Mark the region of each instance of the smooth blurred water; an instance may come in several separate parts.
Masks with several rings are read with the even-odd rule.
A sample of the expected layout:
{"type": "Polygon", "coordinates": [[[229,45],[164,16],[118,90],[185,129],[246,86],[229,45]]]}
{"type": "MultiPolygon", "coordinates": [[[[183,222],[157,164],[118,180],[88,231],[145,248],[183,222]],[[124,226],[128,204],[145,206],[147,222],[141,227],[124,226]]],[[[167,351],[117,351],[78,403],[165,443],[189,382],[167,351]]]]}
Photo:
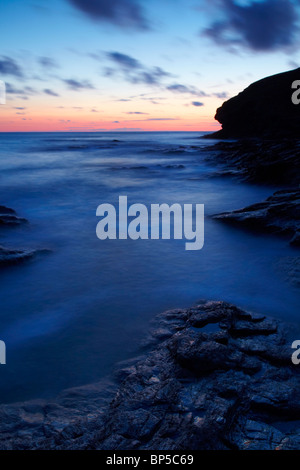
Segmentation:
{"type": "Polygon", "coordinates": [[[0,271],[0,338],[7,344],[7,366],[0,366],[0,401],[5,402],[53,395],[62,389],[95,381],[110,373],[115,363],[139,353],[138,344],[145,335],[155,314],[169,308],[189,306],[199,298],[229,301],[246,308],[298,324],[299,293],[286,279],[286,275],[278,266],[283,258],[298,254],[288,244],[287,240],[268,235],[258,235],[214,221],[208,215],[234,209],[262,200],[271,194],[274,188],[245,184],[229,178],[219,177],[213,167],[204,161],[207,154],[204,147],[213,142],[199,139],[199,133],[85,133],[81,134],[22,133],[18,134],[0,134],[0,203],[13,208],[31,223],[19,228],[0,230],[0,245],[24,248],[46,248],[52,251],[24,264],[0,271]],[[119,195],[127,195],[129,204],[139,202],[149,206],[153,203],[205,203],[205,245],[201,251],[184,251],[185,240],[99,240],[96,236],[96,207],[103,202],[117,204],[119,195]]]}

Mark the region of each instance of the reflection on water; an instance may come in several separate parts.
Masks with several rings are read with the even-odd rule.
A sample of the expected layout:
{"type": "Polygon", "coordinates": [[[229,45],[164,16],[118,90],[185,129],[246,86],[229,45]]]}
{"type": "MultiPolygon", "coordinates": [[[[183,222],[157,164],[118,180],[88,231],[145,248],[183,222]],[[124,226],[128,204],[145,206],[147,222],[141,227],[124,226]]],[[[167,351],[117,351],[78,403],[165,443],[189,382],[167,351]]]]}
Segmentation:
{"type": "Polygon", "coordinates": [[[48,248],[52,251],[27,264],[7,269],[0,273],[1,314],[0,319],[0,336],[7,344],[7,365],[0,368],[0,398],[2,402],[52,395],[64,388],[94,381],[109,373],[116,362],[137,353],[139,340],[146,334],[149,322],[156,313],[168,308],[187,306],[202,298],[230,301],[244,307],[296,323],[299,297],[296,288],[287,282],[284,273],[277,267],[283,258],[297,253],[284,240],[271,236],[260,236],[226,226],[209,218],[211,214],[244,206],[259,201],[270,195],[272,188],[245,184],[226,178],[217,177],[216,170],[205,162],[207,141],[201,141],[197,133],[168,133],[38,134],[0,134],[0,203],[15,208],[19,215],[28,219],[30,224],[21,228],[0,231],[0,243],[6,246],[33,248],[48,248]],[[205,203],[205,245],[201,251],[184,251],[185,240],[99,240],[96,236],[96,207],[103,202],[117,204],[119,195],[127,195],[129,204],[139,202],[149,206],[154,203],[205,203]]]}

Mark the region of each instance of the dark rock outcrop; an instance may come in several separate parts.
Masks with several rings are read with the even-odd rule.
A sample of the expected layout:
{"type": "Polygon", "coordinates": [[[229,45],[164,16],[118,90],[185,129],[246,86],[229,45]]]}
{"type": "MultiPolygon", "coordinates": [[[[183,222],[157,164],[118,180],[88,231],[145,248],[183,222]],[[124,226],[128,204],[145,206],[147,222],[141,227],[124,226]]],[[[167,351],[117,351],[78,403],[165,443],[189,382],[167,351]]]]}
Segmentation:
{"type": "Polygon", "coordinates": [[[118,374],[122,381],[110,404],[106,401],[109,394],[105,386],[98,384],[66,391],[52,402],[38,400],[20,404],[0,406],[0,449],[79,449],[128,450],[138,449],[159,450],[230,449],[298,449],[300,444],[300,366],[293,365],[291,359],[292,351],[282,324],[259,315],[255,315],[223,302],[201,302],[193,308],[168,311],[158,316],[156,327],[149,338],[150,350],[143,358],[128,363],[118,374]]]}
{"type": "Polygon", "coordinates": [[[300,104],[296,105],[292,103],[292,94],[295,90],[292,89],[292,83],[296,80],[300,80],[300,68],[294,70],[274,75],[258,81],[252,84],[236,96],[223,103],[221,107],[217,109],[215,119],[221,123],[223,129],[213,135],[216,138],[264,137],[272,138],[291,137],[298,137],[300,124],[300,104]]]}
{"type": "Polygon", "coordinates": [[[290,140],[272,141],[256,139],[250,140],[242,140],[235,142],[220,142],[207,148],[209,152],[206,160],[214,164],[219,166],[219,174],[228,175],[251,182],[284,186],[288,187],[299,186],[300,180],[300,141],[294,139],[290,140]]]}
{"type": "Polygon", "coordinates": [[[8,249],[1,246],[0,247],[0,267],[18,264],[28,260],[35,256],[36,254],[46,250],[32,250],[8,249]]]}
{"type": "Polygon", "coordinates": [[[233,224],[241,225],[254,230],[262,230],[290,236],[290,244],[296,246],[300,246],[300,189],[296,190],[284,190],[276,192],[265,201],[234,211],[221,213],[213,216],[214,219],[233,224]]]}
{"type": "MultiPolygon", "coordinates": [[[[44,250],[17,249],[7,248],[0,245],[0,268],[6,267],[11,265],[15,265],[26,261],[32,258],[39,253],[47,252],[50,250],[42,249],[44,250]]],[[[2,205],[0,205],[0,228],[5,230],[10,227],[15,227],[23,224],[28,222],[27,219],[23,218],[17,216],[16,212],[12,209],[2,205]]]]}
{"type": "Polygon", "coordinates": [[[27,222],[27,220],[23,218],[18,217],[13,209],[0,205],[0,227],[3,226],[13,226],[20,225],[27,222]]]}

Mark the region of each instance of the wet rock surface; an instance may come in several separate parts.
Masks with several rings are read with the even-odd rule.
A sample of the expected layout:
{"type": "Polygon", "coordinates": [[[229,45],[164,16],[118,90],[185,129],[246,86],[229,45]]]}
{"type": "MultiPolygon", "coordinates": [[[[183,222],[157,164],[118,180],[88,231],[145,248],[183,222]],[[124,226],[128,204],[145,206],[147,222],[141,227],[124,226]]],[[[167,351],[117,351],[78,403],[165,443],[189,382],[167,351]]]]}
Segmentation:
{"type": "Polygon", "coordinates": [[[65,391],[52,402],[39,400],[0,407],[0,449],[26,448],[131,450],[136,449],[167,450],[218,449],[298,449],[300,444],[300,369],[291,362],[292,349],[284,325],[262,315],[255,315],[223,302],[208,302],[202,301],[192,308],[167,311],[157,317],[156,324],[147,342],[148,348],[143,356],[122,365],[117,374],[120,381],[116,392],[113,385],[101,383],[65,391]]]}
{"type": "Polygon", "coordinates": [[[284,257],[280,259],[280,261],[276,263],[275,268],[281,272],[284,276],[285,280],[289,281],[292,285],[296,287],[300,287],[300,256],[294,256],[296,257],[289,256],[288,257],[284,257]]]}
{"type": "Polygon", "coordinates": [[[300,195],[299,186],[300,164],[300,142],[296,140],[268,141],[254,139],[252,140],[242,140],[235,142],[221,142],[209,148],[210,152],[207,159],[218,166],[217,174],[230,176],[235,178],[261,184],[269,184],[287,188],[276,192],[265,201],[241,209],[214,215],[215,219],[229,223],[243,226],[249,229],[265,231],[290,236],[290,245],[299,246],[300,242],[300,212],[299,203],[300,195]]]}
{"type": "Polygon", "coordinates": [[[219,173],[232,176],[241,179],[252,182],[284,186],[289,187],[299,187],[300,163],[300,141],[296,139],[289,140],[285,139],[279,140],[247,139],[249,140],[241,139],[242,140],[228,142],[223,140],[214,145],[206,147],[209,152],[207,160],[219,166],[219,173]]]}
{"type": "Polygon", "coordinates": [[[214,219],[233,224],[241,225],[254,230],[262,230],[289,236],[291,245],[300,246],[300,189],[295,190],[284,190],[276,192],[270,197],[264,201],[256,204],[251,205],[242,209],[221,213],[213,216],[214,219]]]}

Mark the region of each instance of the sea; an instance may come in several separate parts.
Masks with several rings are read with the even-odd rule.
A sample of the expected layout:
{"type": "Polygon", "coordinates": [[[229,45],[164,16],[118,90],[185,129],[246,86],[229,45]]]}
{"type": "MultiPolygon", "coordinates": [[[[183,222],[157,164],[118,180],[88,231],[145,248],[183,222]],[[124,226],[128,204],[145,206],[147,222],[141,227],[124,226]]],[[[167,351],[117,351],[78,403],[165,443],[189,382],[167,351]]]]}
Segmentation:
{"type": "Polygon", "coordinates": [[[295,258],[297,251],[288,244],[288,239],[268,234],[260,234],[224,224],[212,218],[213,214],[236,209],[264,200],[279,188],[242,182],[231,175],[224,176],[220,165],[212,162],[210,147],[216,141],[202,138],[202,132],[152,132],[61,133],[0,133],[0,204],[13,208],[19,216],[27,219],[28,223],[16,228],[0,228],[0,244],[8,248],[42,250],[32,260],[0,270],[0,339],[6,343],[7,365],[0,365],[0,403],[6,403],[37,398],[53,397],[63,389],[88,384],[112,376],[117,363],[141,354],[141,341],[146,337],[156,314],[168,309],[188,307],[203,299],[227,301],[246,309],[284,320],[292,326],[296,339],[300,339],[299,314],[299,290],[290,280],[285,261],[295,258]],[[97,218],[96,209],[102,203],[117,205],[119,196],[127,196],[128,204],[141,203],[148,207],[152,204],[205,204],[205,239],[203,249],[196,251],[185,251],[185,240],[99,240],[96,235],[97,218]]]}

